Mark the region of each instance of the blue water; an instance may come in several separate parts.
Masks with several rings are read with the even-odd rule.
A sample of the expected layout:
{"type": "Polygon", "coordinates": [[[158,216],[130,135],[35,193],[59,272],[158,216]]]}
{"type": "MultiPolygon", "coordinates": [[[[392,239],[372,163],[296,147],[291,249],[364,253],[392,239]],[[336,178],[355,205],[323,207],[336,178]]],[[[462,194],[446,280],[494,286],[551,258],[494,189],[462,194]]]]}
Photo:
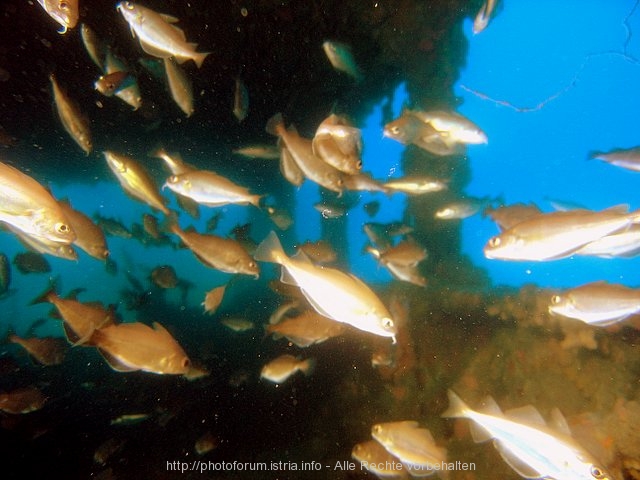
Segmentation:
{"type": "MultiPolygon", "coordinates": [[[[553,210],[548,199],[573,203],[595,210],[626,203],[633,209],[640,208],[639,174],[587,159],[589,151],[634,147],[640,143],[637,131],[637,113],[640,109],[640,35],[640,11],[632,12],[635,1],[546,1],[509,1],[484,32],[473,36],[470,19],[465,23],[464,30],[469,42],[469,55],[454,92],[465,100],[458,111],[475,122],[488,134],[489,144],[469,147],[468,152],[472,180],[465,190],[471,196],[502,196],[507,204],[535,202],[544,212],[553,210]]],[[[494,284],[517,286],[531,282],[543,287],[568,287],[596,280],[607,280],[633,286],[640,285],[640,259],[618,259],[573,258],[552,262],[507,262],[485,259],[481,247],[498,231],[492,221],[476,216],[462,222],[463,252],[470,257],[475,265],[487,269],[494,284]]]]}

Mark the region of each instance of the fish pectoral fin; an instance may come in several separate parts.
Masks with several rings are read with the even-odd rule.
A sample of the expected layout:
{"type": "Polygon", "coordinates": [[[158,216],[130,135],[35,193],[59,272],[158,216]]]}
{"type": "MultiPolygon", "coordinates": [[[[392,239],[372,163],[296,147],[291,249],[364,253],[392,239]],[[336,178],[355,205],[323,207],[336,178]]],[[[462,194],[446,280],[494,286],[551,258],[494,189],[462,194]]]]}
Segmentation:
{"type": "Polygon", "coordinates": [[[536,408],[531,405],[527,405],[525,406],[511,409],[504,412],[504,416],[511,420],[534,427],[545,426],[546,424],[545,420],[536,408]]]}
{"type": "Polygon", "coordinates": [[[281,272],[280,281],[283,283],[288,285],[299,286],[295,279],[290,273],[287,268],[283,267],[281,268],[281,272]]]}
{"type": "Polygon", "coordinates": [[[494,442],[496,448],[505,462],[520,475],[525,478],[535,479],[544,477],[544,472],[539,472],[521,460],[512,453],[499,442],[494,442]]]}
{"type": "Polygon", "coordinates": [[[137,368],[131,367],[125,364],[115,357],[106,351],[100,348],[98,348],[99,353],[102,355],[105,360],[113,370],[121,372],[130,372],[140,370],[137,368]]]}
{"type": "Polygon", "coordinates": [[[486,429],[475,422],[472,421],[470,425],[470,432],[473,439],[475,443],[480,443],[484,442],[493,438],[492,434],[486,429]]]}
{"type": "Polygon", "coordinates": [[[160,58],[169,58],[171,55],[165,51],[159,49],[154,46],[144,42],[141,37],[139,40],[140,45],[144,52],[152,56],[160,58]]]}
{"type": "Polygon", "coordinates": [[[302,292],[305,297],[317,313],[326,317],[331,320],[336,321],[337,321],[328,314],[325,309],[321,306],[302,289],[301,290],[302,292]]]}

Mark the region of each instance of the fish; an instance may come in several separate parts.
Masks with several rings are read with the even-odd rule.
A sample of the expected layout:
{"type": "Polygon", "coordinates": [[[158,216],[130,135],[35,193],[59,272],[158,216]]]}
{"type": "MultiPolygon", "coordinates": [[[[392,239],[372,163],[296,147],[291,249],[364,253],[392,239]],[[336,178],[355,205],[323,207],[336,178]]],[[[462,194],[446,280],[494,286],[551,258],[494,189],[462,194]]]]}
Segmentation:
{"type": "Polygon", "coordinates": [[[91,153],[93,146],[91,138],[90,125],[90,121],[86,116],[59,85],[54,74],[50,74],[49,78],[52,86],[54,101],[58,116],[65,130],[87,155],[91,153]]]}
{"type": "Polygon", "coordinates": [[[383,183],[384,187],[393,191],[399,191],[411,195],[418,195],[428,193],[440,192],[448,188],[446,181],[427,176],[407,176],[401,178],[390,180],[383,183]]]}
{"type": "Polygon", "coordinates": [[[148,155],[152,157],[162,159],[172,174],[178,176],[193,171],[198,170],[196,167],[190,164],[186,163],[178,153],[169,154],[163,147],[159,147],[148,155]]]}
{"type": "Polygon", "coordinates": [[[595,152],[590,154],[590,158],[600,160],[615,166],[633,171],[640,171],[640,147],[633,147],[628,149],[617,149],[606,152],[595,152]]]}
{"type": "Polygon", "coordinates": [[[552,296],[548,308],[549,313],[581,321],[590,325],[604,327],[623,321],[631,316],[640,313],[640,290],[632,288],[619,284],[613,284],[603,281],[596,281],[573,288],[552,296]]]}
{"type": "Polygon", "coordinates": [[[291,227],[293,223],[293,219],[288,211],[283,209],[271,206],[266,206],[264,209],[267,213],[272,221],[278,228],[282,230],[286,230],[291,227]]]}
{"type": "Polygon", "coordinates": [[[494,200],[489,197],[477,198],[469,197],[445,205],[437,210],[434,215],[436,219],[449,220],[459,220],[471,217],[479,212],[488,205],[490,205],[494,200]]]}
{"type": "Polygon", "coordinates": [[[158,13],[148,8],[129,1],[122,1],[117,4],[116,8],[122,15],[129,26],[133,35],[138,38],[141,47],[147,54],[159,58],[175,57],[177,61],[181,63],[188,60],[193,60],[200,69],[205,59],[211,52],[195,52],[197,45],[193,43],[188,43],[183,30],[174,25],[179,20],[173,16],[158,13]]]}
{"type": "Polygon", "coordinates": [[[491,238],[484,246],[485,257],[491,259],[543,261],[554,260],[568,257],[589,243],[608,235],[622,231],[640,221],[640,211],[627,213],[628,206],[622,205],[599,211],[583,210],[557,211],[541,214],[525,220],[498,235],[491,238]]]}
{"type": "Polygon", "coordinates": [[[266,131],[271,134],[279,137],[296,165],[306,178],[328,189],[341,194],[344,188],[344,174],[334,167],[328,164],[314,154],[312,147],[312,141],[302,137],[292,128],[286,129],[281,113],[277,113],[267,122],[266,131]]]}
{"type": "Polygon", "coordinates": [[[22,338],[15,334],[10,334],[7,338],[9,342],[19,345],[27,351],[31,357],[41,364],[46,366],[59,365],[63,362],[67,350],[67,346],[65,340],[57,337],[41,337],[22,338]]]}
{"type": "Polygon", "coordinates": [[[456,154],[460,154],[462,150],[460,145],[454,142],[450,142],[445,138],[431,125],[424,122],[410,110],[405,110],[400,117],[389,122],[384,126],[383,133],[384,137],[390,138],[404,145],[408,145],[412,144],[435,155],[444,156],[456,154]]]}
{"type": "Polygon", "coordinates": [[[343,185],[346,190],[390,193],[390,191],[383,183],[375,179],[367,172],[360,172],[352,175],[347,175],[343,177],[343,185]]]}
{"type": "Polygon", "coordinates": [[[59,204],[70,223],[72,228],[76,234],[76,238],[73,243],[91,256],[99,260],[106,260],[110,253],[106,241],[105,235],[101,228],[91,220],[88,216],[72,207],[68,200],[59,200],[59,204]]]}
{"type": "Polygon", "coordinates": [[[81,37],[86,50],[89,56],[94,63],[101,71],[104,69],[105,57],[105,48],[102,42],[93,29],[91,29],[88,25],[83,23],[81,26],[81,37]]]}
{"type": "Polygon", "coordinates": [[[248,91],[244,83],[241,78],[237,77],[235,80],[234,101],[233,104],[233,113],[239,123],[242,123],[248,114],[249,106],[249,96],[248,91]]]}
{"type": "Polygon", "coordinates": [[[132,71],[122,59],[117,56],[109,49],[107,49],[104,62],[104,72],[106,76],[120,72],[129,72],[128,78],[119,90],[115,91],[114,95],[122,100],[136,110],[142,105],[142,99],[139,87],[136,79],[131,73],[132,71]]]}
{"type": "Polygon", "coordinates": [[[112,419],[110,422],[110,425],[134,425],[142,422],[146,420],[151,416],[147,413],[138,413],[136,414],[124,414],[112,419]]]}
{"type": "Polygon", "coordinates": [[[235,240],[210,234],[201,234],[194,231],[184,231],[176,224],[172,224],[170,230],[177,235],[202,263],[210,267],[226,273],[240,273],[253,276],[258,279],[260,270],[258,264],[247,252],[240,243],[235,240]]]}
{"type": "Polygon", "coordinates": [[[38,388],[31,386],[11,390],[11,391],[0,393],[0,410],[7,413],[14,414],[24,414],[39,410],[44,407],[47,399],[38,388]]]}
{"type": "Polygon", "coordinates": [[[179,283],[179,281],[174,268],[169,265],[163,265],[157,267],[153,269],[150,275],[151,280],[154,284],[160,288],[167,289],[171,289],[176,287],[179,283]]]}
{"type": "Polygon", "coordinates": [[[470,120],[456,112],[450,111],[412,111],[412,114],[425,123],[432,126],[446,143],[469,144],[484,144],[488,143],[488,138],[485,132],[478,126],[470,120]]]}
{"type": "Polygon", "coordinates": [[[411,237],[407,237],[394,246],[392,246],[386,249],[380,254],[379,261],[383,264],[391,263],[400,266],[408,267],[415,266],[428,257],[426,248],[411,237]]]}
{"type": "Polygon", "coordinates": [[[25,274],[34,273],[47,273],[51,271],[51,267],[49,263],[42,254],[33,252],[24,252],[14,255],[13,263],[21,273],[25,274]]]}
{"type": "Polygon", "coordinates": [[[373,217],[377,215],[377,214],[380,210],[380,202],[376,200],[373,201],[369,202],[368,202],[363,205],[363,208],[369,217],[373,217]]]}
{"type": "Polygon", "coordinates": [[[238,204],[242,205],[249,204],[259,207],[263,195],[251,194],[248,188],[236,184],[230,180],[212,171],[206,170],[192,170],[179,175],[173,175],[168,178],[163,187],[167,187],[174,192],[183,196],[191,199],[201,205],[213,207],[221,206],[231,204],[238,204]]]}
{"type": "Polygon", "coordinates": [[[344,43],[336,41],[327,40],[323,42],[322,47],[327,57],[331,64],[335,69],[343,72],[355,79],[356,83],[362,81],[364,77],[353,56],[350,46],[344,43]]]}
{"type": "Polygon", "coordinates": [[[371,254],[374,258],[382,263],[389,271],[395,279],[413,284],[422,287],[427,286],[427,280],[420,272],[417,265],[401,265],[391,262],[383,262],[382,259],[384,251],[369,245],[365,247],[365,251],[371,254]]]}
{"type": "Polygon", "coordinates": [[[474,18],[472,29],[474,35],[478,34],[485,30],[489,23],[491,18],[494,13],[498,0],[485,0],[485,1],[478,12],[474,18]]]}
{"type": "Polygon", "coordinates": [[[127,227],[122,224],[122,222],[116,219],[104,217],[96,213],[93,217],[97,224],[107,235],[121,237],[119,238],[129,239],[133,237],[132,233],[130,231],[127,227]]]}
{"type": "Polygon", "coordinates": [[[279,169],[285,179],[293,185],[298,187],[302,185],[305,179],[305,175],[301,168],[298,165],[288,148],[281,146],[280,149],[280,154],[279,169]]]}
{"type": "Polygon", "coordinates": [[[158,374],[185,374],[189,369],[191,361],[182,348],[165,328],[157,322],[153,322],[153,328],[139,322],[113,324],[94,331],[89,343],[98,349],[112,369],[120,372],[141,371],[158,374]]]}
{"type": "Polygon", "coordinates": [[[336,262],[337,258],[337,254],[335,250],[329,242],[323,240],[319,240],[315,242],[306,241],[298,247],[300,249],[315,263],[323,264],[336,262]]]}
{"type": "Polygon", "coordinates": [[[201,456],[217,448],[221,444],[220,439],[215,436],[209,431],[207,431],[198,438],[195,443],[194,449],[197,454],[201,456]]]}
{"type": "Polygon", "coordinates": [[[275,232],[271,231],[257,248],[254,257],[259,261],[281,264],[282,268],[281,281],[298,286],[308,301],[317,312],[333,320],[348,324],[360,330],[384,337],[390,337],[394,344],[397,330],[392,316],[380,299],[364,282],[355,276],[333,268],[316,266],[302,252],[293,257],[287,257],[275,232]]]}
{"type": "Polygon", "coordinates": [[[275,324],[270,324],[265,326],[265,330],[267,334],[272,334],[278,338],[285,337],[292,343],[301,348],[305,348],[312,345],[322,343],[331,338],[339,336],[345,332],[345,325],[330,319],[320,314],[313,310],[305,310],[298,316],[283,319],[275,324]]]}
{"type": "Polygon", "coordinates": [[[130,78],[129,72],[123,71],[113,71],[115,72],[100,76],[98,80],[94,84],[95,89],[105,96],[112,96],[116,93],[127,87],[130,82],[131,76],[130,78]]]}
{"type": "Polygon", "coordinates": [[[109,459],[113,457],[117,453],[121,451],[125,444],[127,440],[114,437],[108,439],[98,446],[95,451],[93,456],[94,462],[100,465],[106,465],[109,459]]]}
{"type": "Polygon", "coordinates": [[[547,426],[537,410],[532,406],[521,407],[509,412],[502,412],[491,397],[484,401],[485,407],[482,412],[473,410],[465,404],[457,394],[448,390],[449,407],[442,415],[443,417],[466,418],[472,422],[472,436],[477,443],[491,439],[504,461],[520,475],[525,478],[539,478],[585,480],[608,480],[613,478],[598,462],[593,456],[572,438],[564,418],[558,410],[554,408],[555,430],[547,426]]]}
{"type": "Polygon", "coordinates": [[[62,26],[57,32],[64,35],[69,29],[73,29],[77,24],[79,16],[78,0],[38,0],[38,2],[48,15],[62,26]]]}
{"type": "Polygon", "coordinates": [[[436,472],[442,463],[446,463],[446,449],[437,446],[429,430],[424,428],[420,428],[417,421],[397,421],[376,424],[372,426],[371,432],[372,438],[382,445],[388,453],[394,456],[407,468],[408,472],[414,476],[426,476],[436,472]]]}
{"type": "Polygon", "coordinates": [[[11,266],[8,258],[6,254],[0,252],[0,298],[2,298],[8,294],[10,290],[11,280],[11,266]]]}
{"type": "Polygon", "coordinates": [[[152,178],[142,165],[129,157],[109,151],[104,151],[103,153],[109,167],[115,175],[123,189],[132,197],[167,215],[171,214],[169,210],[165,205],[166,201],[160,194],[152,178]]]}
{"type": "Polygon", "coordinates": [[[306,377],[312,374],[315,367],[315,359],[311,358],[305,360],[301,360],[291,355],[284,354],[265,364],[261,370],[260,377],[277,384],[281,384],[297,372],[301,371],[306,377]]]}
{"type": "Polygon", "coordinates": [[[360,467],[369,471],[378,477],[384,479],[395,479],[402,480],[410,478],[407,470],[399,460],[388,452],[381,444],[374,440],[369,440],[357,444],[353,447],[351,455],[355,460],[359,462],[360,467]]]}
{"type": "Polygon", "coordinates": [[[250,321],[243,318],[234,317],[232,318],[226,318],[221,320],[220,323],[231,330],[235,332],[243,332],[251,330],[255,328],[254,323],[250,321]]]}
{"type": "Polygon", "coordinates": [[[194,107],[193,90],[191,82],[181,67],[177,65],[176,61],[172,58],[164,58],[164,65],[167,80],[172,97],[174,101],[186,115],[186,117],[190,117],[195,112],[194,107]]]}
{"type": "Polygon", "coordinates": [[[276,146],[272,145],[267,145],[256,144],[252,145],[248,145],[232,150],[232,154],[239,155],[249,158],[261,159],[270,160],[275,160],[280,158],[280,154],[279,150],[276,146]]]}
{"type": "Polygon", "coordinates": [[[114,323],[117,318],[113,309],[106,309],[101,304],[95,303],[83,303],[73,298],[65,298],[59,297],[55,291],[55,286],[51,286],[31,302],[32,305],[44,302],[52,303],[56,308],[63,321],[64,330],[68,341],[74,345],[82,345],[89,341],[95,331],[105,327],[114,323]]]}
{"type": "Polygon", "coordinates": [[[362,149],[362,142],[360,130],[354,127],[345,119],[334,114],[323,120],[317,129],[314,137],[312,141],[312,150],[314,154],[337,169],[349,175],[353,175],[359,173],[362,167],[362,161],[361,157],[362,149]]]}
{"type": "Polygon", "coordinates": [[[218,308],[222,302],[226,288],[226,285],[221,285],[223,286],[216,287],[208,291],[205,295],[205,299],[201,304],[204,308],[205,314],[213,315],[218,308]]]}

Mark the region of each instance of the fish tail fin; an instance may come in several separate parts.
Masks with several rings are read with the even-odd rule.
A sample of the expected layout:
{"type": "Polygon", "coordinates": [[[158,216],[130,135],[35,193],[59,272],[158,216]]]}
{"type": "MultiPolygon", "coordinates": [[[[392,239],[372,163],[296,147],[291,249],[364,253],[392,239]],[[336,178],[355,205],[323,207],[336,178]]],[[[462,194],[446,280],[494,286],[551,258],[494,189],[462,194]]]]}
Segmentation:
{"type": "Polygon", "coordinates": [[[56,288],[56,284],[53,280],[47,287],[44,292],[39,295],[32,300],[29,305],[35,305],[41,303],[52,303],[51,300],[57,297],[56,288]]]}
{"type": "Polygon", "coordinates": [[[302,362],[299,369],[306,376],[310,376],[313,372],[317,363],[315,358],[309,358],[302,362]]]}
{"type": "Polygon", "coordinates": [[[593,160],[597,159],[601,160],[603,159],[599,157],[603,154],[603,152],[592,150],[593,151],[589,151],[587,157],[588,160],[593,160]]]}
{"type": "Polygon", "coordinates": [[[153,158],[157,158],[162,159],[168,155],[164,147],[162,146],[158,146],[148,153],[148,157],[149,156],[153,158]]]}
{"type": "Polygon", "coordinates": [[[271,117],[267,122],[265,129],[267,132],[275,136],[280,136],[280,132],[282,132],[285,128],[283,117],[281,113],[277,113],[271,117]]]}
{"type": "Polygon", "coordinates": [[[262,208],[262,204],[263,200],[265,197],[265,195],[260,195],[256,194],[251,196],[249,202],[251,204],[258,208],[262,208]]]}
{"type": "Polygon", "coordinates": [[[213,52],[205,52],[199,53],[201,52],[196,52],[193,57],[193,59],[199,69],[202,65],[206,57],[212,53],[213,52]]]}
{"type": "Polygon", "coordinates": [[[271,231],[265,239],[259,244],[254,253],[254,258],[259,261],[265,262],[282,264],[285,260],[287,258],[281,243],[277,235],[274,231],[271,231]]]}
{"type": "Polygon", "coordinates": [[[449,406],[447,410],[441,414],[441,417],[448,418],[453,418],[466,417],[468,412],[471,410],[468,406],[456,393],[449,389],[447,393],[449,401],[449,406]]]}
{"type": "Polygon", "coordinates": [[[162,232],[171,232],[179,236],[182,231],[179,226],[178,221],[178,213],[174,211],[170,211],[170,212],[159,225],[159,230],[162,232]]]}

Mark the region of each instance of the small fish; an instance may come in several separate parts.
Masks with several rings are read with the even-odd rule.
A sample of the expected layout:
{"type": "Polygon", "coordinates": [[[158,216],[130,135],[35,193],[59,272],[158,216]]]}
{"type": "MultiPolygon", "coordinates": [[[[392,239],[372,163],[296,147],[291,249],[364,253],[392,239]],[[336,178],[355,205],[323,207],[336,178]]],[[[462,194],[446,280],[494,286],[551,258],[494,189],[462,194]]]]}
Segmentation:
{"type": "Polygon", "coordinates": [[[323,218],[328,219],[335,219],[344,217],[347,213],[347,209],[344,205],[322,202],[313,205],[313,208],[321,214],[323,218]]]}
{"type": "Polygon", "coordinates": [[[232,318],[226,318],[220,321],[221,325],[222,324],[231,330],[235,332],[243,332],[251,330],[255,328],[254,323],[248,320],[241,318],[234,317],[232,318]]]}
{"type": "Polygon", "coordinates": [[[268,206],[264,208],[269,216],[269,217],[278,228],[282,230],[286,230],[291,227],[293,223],[293,219],[288,211],[278,208],[272,206],[268,206]]]}
{"type": "Polygon", "coordinates": [[[480,198],[475,198],[469,197],[461,200],[450,203],[438,209],[435,213],[435,218],[445,220],[459,220],[468,218],[476,214],[488,205],[490,205],[494,200],[488,197],[480,198]]]}
{"type": "Polygon", "coordinates": [[[435,468],[446,462],[446,449],[437,446],[429,430],[424,428],[419,428],[418,423],[414,421],[398,421],[377,424],[372,427],[371,432],[372,437],[384,447],[386,451],[397,458],[407,468],[408,472],[414,476],[425,476],[435,472],[435,468]]]}
{"type": "Polygon", "coordinates": [[[51,267],[49,263],[42,254],[33,252],[24,252],[16,254],[13,260],[13,264],[17,267],[20,272],[24,274],[35,273],[47,273],[51,271],[51,267]]]}
{"type": "Polygon", "coordinates": [[[328,41],[323,42],[322,47],[331,64],[335,69],[343,72],[354,78],[358,82],[362,81],[364,77],[354,59],[350,46],[340,42],[327,40],[328,41]]]}
{"type": "Polygon", "coordinates": [[[248,188],[236,184],[230,180],[212,171],[204,170],[192,170],[179,175],[173,175],[168,178],[163,187],[167,187],[176,193],[191,199],[199,204],[212,207],[232,204],[251,204],[259,208],[263,195],[251,194],[248,188]]]}
{"type": "Polygon", "coordinates": [[[81,26],[81,35],[84,46],[91,59],[101,71],[104,69],[105,53],[105,48],[102,41],[99,38],[93,29],[91,29],[88,25],[83,23],[81,26]]]}
{"type": "Polygon", "coordinates": [[[424,122],[410,110],[405,110],[400,117],[384,125],[383,134],[385,137],[390,138],[404,145],[412,144],[429,152],[435,155],[442,156],[457,154],[462,152],[460,145],[445,138],[431,125],[424,122]]]}
{"type": "Polygon", "coordinates": [[[106,465],[109,459],[113,457],[117,453],[121,451],[125,444],[127,440],[114,437],[108,439],[98,446],[95,451],[93,456],[94,462],[100,465],[106,465]]]}
{"type": "Polygon", "coordinates": [[[156,267],[152,271],[150,277],[153,283],[160,288],[165,289],[170,289],[174,288],[179,285],[179,280],[173,267],[169,265],[164,265],[156,267]]]}
{"type": "Polygon", "coordinates": [[[8,294],[11,282],[11,269],[10,262],[6,254],[0,252],[0,298],[1,298],[8,294]]]}
{"type": "Polygon", "coordinates": [[[411,113],[423,122],[432,126],[438,133],[446,143],[471,144],[485,144],[489,142],[486,133],[479,127],[471,121],[457,112],[447,111],[414,111],[411,113]]]}
{"type": "Polygon", "coordinates": [[[387,188],[393,191],[398,191],[406,193],[410,195],[417,195],[442,191],[448,188],[446,182],[432,177],[424,176],[409,176],[387,181],[382,184],[387,188]]]}
{"type": "Polygon", "coordinates": [[[359,191],[378,192],[389,193],[389,189],[382,183],[374,179],[368,172],[360,172],[356,174],[344,176],[343,181],[344,189],[352,191],[359,191]]]}
{"type": "Polygon", "coordinates": [[[104,151],[103,153],[109,167],[115,175],[125,192],[134,198],[162,212],[166,215],[170,214],[169,210],[165,205],[166,201],[160,194],[152,178],[142,165],[129,157],[109,151],[104,151]]]}
{"type": "Polygon", "coordinates": [[[537,410],[531,406],[524,407],[503,413],[492,398],[485,399],[483,412],[472,410],[453,392],[449,390],[449,407],[442,415],[443,417],[466,418],[472,421],[472,435],[476,443],[492,439],[503,460],[521,476],[528,479],[539,478],[583,480],[608,480],[612,478],[598,463],[596,459],[572,438],[565,419],[557,408],[553,412],[557,431],[548,427],[537,410]]]}
{"type": "Polygon", "coordinates": [[[306,310],[299,315],[295,317],[286,318],[275,324],[270,324],[265,327],[267,334],[272,334],[278,338],[285,337],[292,343],[301,348],[305,348],[312,345],[321,343],[331,338],[341,335],[345,330],[344,324],[327,318],[319,314],[313,310],[306,310]]]}
{"type": "Polygon", "coordinates": [[[187,42],[183,30],[174,25],[179,19],[166,14],[160,14],[148,8],[129,1],[123,1],[117,4],[116,8],[123,16],[129,25],[132,33],[139,40],[141,48],[150,55],[160,58],[175,57],[181,63],[187,60],[193,60],[199,68],[210,52],[201,53],[194,51],[197,45],[187,42]]]}
{"type": "Polygon", "coordinates": [[[174,101],[186,115],[186,117],[190,117],[195,112],[194,107],[193,90],[191,82],[181,67],[177,65],[176,61],[172,58],[164,58],[164,64],[167,80],[172,97],[174,101]]]}
{"type": "Polygon", "coordinates": [[[139,322],[133,322],[107,326],[97,330],[93,334],[90,341],[92,345],[96,346],[107,362],[115,370],[121,372],[127,372],[140,370],[157,374],[183,374],[187,372],[190,366],[190,360],[182,348],[165,328],[157,322],[153,322],[153,328],[139,322]]]}
{"type": "Polygon", "coordinates": [[[99,260],[104,260],[109,256],[109,252],[103,230],[86,215],[72,207],[68,200],[62,200],[58,202],[76,234],[76,238],[73,243],[93,257],[99,260]]]}
{"type": "Polygon", "coordinates": [[[220,444],[220,439],[216,437],[209,431],[207,431],[198,438],[195,443],[194,449],[197,454],[201,456],[217,448],[220,444]]]}
{"type": "Polygon", "coordinates": [[[280,356],[264,365],[261,371],[260,377],[277,384],[281,384],[294,374],[299,371],[308,376],[312,374],[315,366],[315,360],[311,358],[310,359],[302,360],[287,354],[280,356]]]}
{"type": "Polygon", "coordinates": [[[47,399],[36,387],[30,386],[28,387],[20,388],[4,393],[0,393],[0,410],[12,414],[24,414],[39,410],[43,407],[47,399]]]}
{"type": "Polygon", "coordinates": [[[104,62],[104,72],[106,76],[120,72],[129,72],[128,77],[119,90],[115,91],[114,95],[122,100],[136,110],[142,105],[142,99],[139,87],[136,79],[131,73],[132,71],[122,59],[118,57],[108,48],[107,49],[104,62]]]}
{"type": "Polygon", "coordinates": [[[323,264],[336,262],[337,258],[337,254],[335,250],[329,242],[323,240],[319,240],[315,242],[307,241],[298,247],[315,263],[323,264]]]}
{"type": "Polygon", "coordinates": [[[226,285],[221,285],[223,286],[216,287],[207,292],[204,300],[201,304],[204,308],[206,314],[213,315],[218,308],[222,302],[226,288],[226,285]]]}
{"type": "Polygon", "coordinates": [[[640,171],[640,146],[627,149],[618,149],[607,152],[598,152],[590,154],[590,158],[600,160],[613,165],[633,171],[640,171]]]}
{"type": "Polygon", "coordinates": [[[334,114],[330,114],[318,127],[312,142],[313,153],[320,158],[337,169],[347,174],[352,175],[359,173],[362,167],[361,152],[362,154],[362,144],[361,133],[359,129],[355,128],[345,119],[334,114]]]}
{"type": "MultiPolygon", "coordinates": [[[[298,187],[302,185],[305,179],[305,175],[301,168],[298,165],[288,148],[281,146],[279,156],[280,159],[279,166],[280,171],[286,180],[293,185],[298,187]]],[[[280,141],[277,143],[281,144],[284,142],[280,141]]]]}
{"type": "Polygon", "coordinates": [[[260,270],[258,264],[247,252],[238,241],[231,239],[209,234],[200,234],[194,231],[184,231],[176,224],[171,225],[171,231],[176,234],[203,264],[226,273],[240,273],[254,276],[258,279],[260,270]]]}
{"type": "Polygon", "coordinates": [[[239,123],[242,123],[245,118],[247,117],[249,108],[249,96],[248,91],[243,81],[238,77],[237,77],[235,81],[235,86],[233,108],[233,113],[239,123]]]}
{"type": "Polygon", "coordinates": [[[377,335],[391,338],[394,343],[397,330],[393,318],[383,303],[367,285],[355,276],[333,268],[316,266],[303,254],[299,254],[294,257],[287,257],[275,232],[271,232],[256,249],[255,255],[256,260],[280,264],[284,270],[280,280],[299,286],[303,294],[318,313],[336,321],[348,324],[358,329],[377,335]]]}
{"type": "Polygon", "coordinates": [[[50,17],[60,24],[62,28],[57,32],[64,35],[68,29],[73,29],[77,24],[79,16],[78,4],[78,0],[38,0],[38,2],[50,17]]]}
{"type": "Polygon", "coordinates": [[[49,77],[52,86],[54,101],[58,116],[65,130],[82,149],[88,156],[93,148],[90,129],[89,130],[90,121],[59,85],[54,75],[52,73],[49,77]]]}
{"type": "Polygon", "coordinates": [[[57,365],[62,363],[66,354],[67,348],[65,340],[61,338],[51,337],[45,337],[41,338],[37,337],[25,338],[20,337],[11,333],[8,337],[9,342],[17,344],[23,348],[39,363],[46,366],[57,365]]]}
{"type": "Polygon", "coordinates": [[[498,0],[485,0],[485,1],[476,15],[474,19],[472,30],[474,35],[478,34],[486,29],[494,13],[498,0]]]}
{"type": "Polygon", "coordinates": [[[127,71],[116,71],[115,72],[101,76],[94,84],[95,89],[105,96],[112,96],[116,93],[127,87],[131,77],[127,71]]]}
{"type": "Polygon", "coordinates": [[[409,478],[406,468],[399,462],[397,458],[389,453],[381,444],[374,440],[370,440],[355,445],[352,450],[352,458],[359,462],[361,467],[369,471],[381,479],[390,479],[405,480],[409,478]]]}
{"type": "MultiPolygon", "coordinates": [[[[417,265],[401,265],[390,262],[384,262],[383,264],[389,271],[395,279],[413,284],[422,287],[427,286],[427,279],[421,274],[417,265]]],[[[373,255],[380,262],[384,252],[374,247],[369,245],[364,250],[373,255]]]]}
{"type": "Polygon", "coordinates": [[[379,259],[381,263],[386,264],[391,263],[400,266],[410,267],[411,266],[415,266],[423,260],[427,258],[427,249],[410,236],[397,244],[388,248],[382,252],[379,259]]]}
{"type": "Polygon", "coordinates": [[[264,145],[257,144],[253,145],[249,145],[232,150],[232,154],[239,155],[249,158],[271,160],[280,159],[280,153],[277,147],[272,145],[264,145]]]}
{"type": "Polygon", "coordinates": [[[124,414],[112,419],[110,422],[110,425],[134,425],[142,422],[146,420],[150,417],[150,414],[144,413],[139,413],[137,414],[124,414]]]}
{"type": "Polygon", "coordinates": [[[548,309],[550,313],[573,319],[579,320],[590,325],[605,327],[623,321],[633,315],[640,313],[640,290],[627,287],[620,284],[611,284],[604,281],[595,281],[552,296],[548,309]]]}

